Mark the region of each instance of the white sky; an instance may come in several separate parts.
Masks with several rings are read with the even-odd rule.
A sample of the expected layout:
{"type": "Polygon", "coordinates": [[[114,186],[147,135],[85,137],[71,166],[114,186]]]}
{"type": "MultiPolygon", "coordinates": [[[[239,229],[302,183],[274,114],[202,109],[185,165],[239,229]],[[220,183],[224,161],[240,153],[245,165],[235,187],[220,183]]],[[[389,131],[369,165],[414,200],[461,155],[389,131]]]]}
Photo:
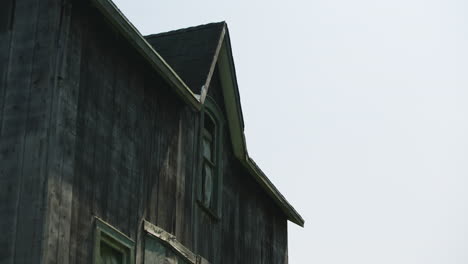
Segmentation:
{"type": "Polygon", "coordinates": [[[124,13],[144,35],[212,22],[228,21],[244,115],[249,153],[306,220],[305,229],[289,223],[289,263],[341,264],[468,264],[468,42],[468,2],[460,0],[344,0],[236,1],[212,0],[186,1],[114,0],[124,13]]]}

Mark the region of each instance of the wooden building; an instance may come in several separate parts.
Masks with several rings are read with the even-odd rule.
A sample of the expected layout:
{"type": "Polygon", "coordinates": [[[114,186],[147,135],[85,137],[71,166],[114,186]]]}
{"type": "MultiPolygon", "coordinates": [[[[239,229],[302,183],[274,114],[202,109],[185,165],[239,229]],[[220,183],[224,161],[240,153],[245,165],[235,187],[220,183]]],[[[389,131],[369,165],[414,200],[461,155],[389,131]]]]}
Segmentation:
{"type": "Polygon", "coordinates": [[[0,197],[0,264],[25,263],[95,263],[116,264],[199,263],[226,264],[233,263],[287,264],[287,220],[303,226],[304,221],[247,154],[243,130],[244,126],[227,25],[222,22],[143,37],[109,0],[1,0],[0,5],[0,197]]]}

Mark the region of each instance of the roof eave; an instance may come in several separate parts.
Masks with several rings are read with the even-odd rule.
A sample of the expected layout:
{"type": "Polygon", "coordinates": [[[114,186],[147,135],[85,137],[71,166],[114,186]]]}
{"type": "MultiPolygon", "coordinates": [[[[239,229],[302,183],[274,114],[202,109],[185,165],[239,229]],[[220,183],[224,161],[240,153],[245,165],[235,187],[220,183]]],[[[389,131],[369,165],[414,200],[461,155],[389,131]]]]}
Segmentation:
{"type": "MultiPolygon", "coordinates": [[[[304,227],[304,221],[294,208],[289,204],[285,198],[248,155],[245,141],[243,117],[232,55],[228,30],[225,28],[225,33],[223,33],[223,46],[220,50],[219,60],[224,55],[224,59],[230,75],[230,83],[229,87],[223,87],[228,118],[234,150],[234,154],[254,177],[255,179],[282,210],[290,221],[304,227]]],[[[202,108],[200,101],[201,97],[194,94],[176,73],[152,47],[132,24],[120,11],[111,0],[90,0],[93,5],[107,18],[111,25],[128,40],[131,44],[160,75],[167,81],[179,96],[187,103],[197,110],[202,108]]]]}
{"type": "Polygon", "coordinates": [[[210,67],[207,77],[203,86],[201,90],[200,97],[200,101],[203,105],[206,96],[207,96],[212,77],[214,73],[214,71],[216,67],[219,55],[223,46],[224,40],[225,35],[227,30],[225,21],[223,27],[221,31],[216,49],[210,67]]]}
{"type": "Polygon", "coordinates": [[[224,44],[218,57],[218,66],[220,69],[221,80],[223,84],[222,86],[225,102],[228,121],[233,148],[235,156],[280,208],[290,221],[304,228],[305,221],[268,178],[248,154],[244,131],[243,117],[238,90],[234,64],[228,30],[226,29],[223,42],[224,44]]]}
{"type": "Polygon", "coordinates": [[[154,69],[168,82],[177,94],[181,96],[183,100],[197,110],[201,110],[201,103],[197,97],[188,87],[170,66],[165,61],[152,47],[141,34],[133,25],[122,13],[111,0],[91,0],[91,2],[108,20],[115,28],[120,33],[128,40],[131,44],[145,59],[151,66],[154,69]]]}
{"type": "Polygon", "coordinates": [[[255,177],[257,181],[263,188],[267,190],[268,194],[275,200],[277,204],[282,210],[286,215],[290,221],[304,228],[305,221],[301,216],[287,200],[275,186],[268,178],[253,160],[252,158],[246,157],[246,164],[248,168],[255,177]]]}

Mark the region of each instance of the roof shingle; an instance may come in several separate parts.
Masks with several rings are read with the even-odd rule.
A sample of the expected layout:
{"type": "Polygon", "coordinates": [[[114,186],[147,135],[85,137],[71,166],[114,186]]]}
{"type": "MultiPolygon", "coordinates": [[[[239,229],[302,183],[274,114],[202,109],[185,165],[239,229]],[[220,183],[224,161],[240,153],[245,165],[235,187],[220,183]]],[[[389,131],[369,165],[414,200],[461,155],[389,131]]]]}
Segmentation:
{"type": "Polygon", "coordinates": [[[182,29],[151,35],[145,36],[146,39],[153,47],[174,70],[195,94],[200,94],[201,88],[205,83],[207,79],[221,35],[226,22],[219,22],[182,29]]]}

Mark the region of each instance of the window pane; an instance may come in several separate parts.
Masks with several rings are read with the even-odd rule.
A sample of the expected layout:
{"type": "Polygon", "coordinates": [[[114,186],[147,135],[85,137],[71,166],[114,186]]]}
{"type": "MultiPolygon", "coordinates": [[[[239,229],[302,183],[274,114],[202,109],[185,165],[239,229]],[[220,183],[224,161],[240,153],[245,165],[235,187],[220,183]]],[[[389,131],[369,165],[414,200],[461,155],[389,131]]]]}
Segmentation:
{"type": "Polygon", "coordinates": [[[203,156],[207,159],[211,161],[213,161],[212,158],[212,142],[208,139],[204,137],[203,140],[203,156]]]}
{"type": "Polygon", "coordinates": [[[205,114],[204,125],[205,130],[209,132],[212,136],[214,134],[215,128],[215,124],[211,117],[207,114],[205,114]]]}
{"type": "Polygon", "coordinates": [[[101,263],[104,264],[123,264],[123,256],[122,252],[119,251],[108,245],[107,243],[101,242],[100,249],[101,263]]]}
{"type": "Polygon", "coordinates": [[[212,168],[209,164],[205,163],[204,162],[203,173],[203,195],[203,203],[209,207],[211,204],[211,202],[213,194],[213,175],[212,168]]]}

